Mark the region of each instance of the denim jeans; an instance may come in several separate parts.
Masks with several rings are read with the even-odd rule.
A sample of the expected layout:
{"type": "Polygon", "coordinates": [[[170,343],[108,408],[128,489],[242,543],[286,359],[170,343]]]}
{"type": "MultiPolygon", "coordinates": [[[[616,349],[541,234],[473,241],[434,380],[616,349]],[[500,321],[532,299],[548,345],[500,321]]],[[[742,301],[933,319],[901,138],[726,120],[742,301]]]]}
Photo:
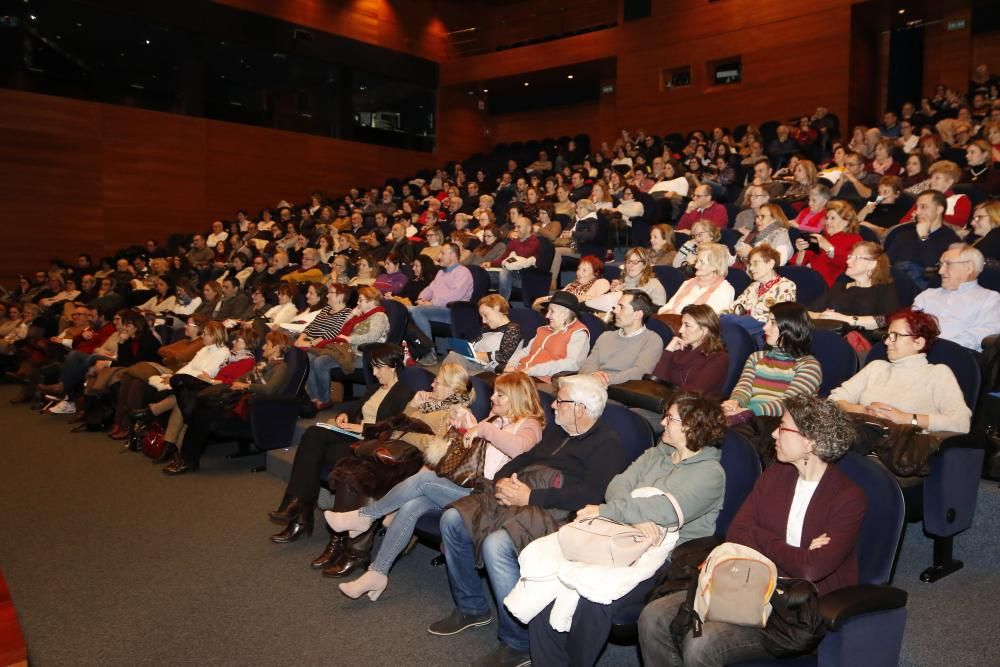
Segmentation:
{"type": "Polygon", "coordinates": [[[509,301],[512,290],[515,285],[520,286],[521,280],[519,271],[511,271],[506,269],[502,269],[499,274],[499,283],[498,290],[499,294],[509,301]]]}
{"type": "MultiPolygon", "coordinates": [[[[477,615],[488,613],[490,609],[476,566],[473,540],[466,529],[460,513],[454,509],[449,509],[442,515],[440,526],[446,559],[448,575],[453,598],[459,611],[466,614],[477,615]]],[[[485,568],[497,602],[499,640],[514,650],[525,652],[529,650],[528,629],[511,616],[503,603],[504,598],[512,591],[519,578],[518,554],[506,530],[499,530],[490,534],[483,543],[482,551],[485,568]]]]}
{"type": "Polygon", "coordinates": [[[470,493],[470,489],[463,488],[429,470],[423,470],[398,484],[378,501],[360,510],[362,516],[376,519],[398,510],[384,537],[378,553],[370,568],[387,575],[395,560],[407,545],[417,522],[422,515],[435,509],[440,509],[470,493]]]}
{"type": "Polygon", "coordinates": [[[639,619],[638,628],[639,640],[644,664],[668,667],[717,667],[747,660],[770,657],[762,643],[763,629],[710,621],[703,624],[701,637],[695,639],[689,634],[684,638],[682,650],[679,650],[670,633],[670,624],[686,597],[685,591],[658,599],[646,606],[639,619]]]}
{"type": "Polygon", "coordinates": [[[331,398],[330,385],[330,371],[340,366],[333,357],[325,354],[308,354],[310,367],[305,390],[311,399],[322,402],[329,402],[331,398]]]}
{"type": "Polygon", "coordinates": [[[76,398],[85,381],[86,375],[91,365],[100,359],[107,359],[95,354],[90,354],[73,349],[66,357],[60,371],[60,380],[63,385],[65,393],[72,399],[76,398]]]}
{"type": "Polygon", "coordinates": [[[410,316],[414,324],[429,338],[433,341],[433,335],[431,329],[431,322],[441,322],[450,325],[450,310],[445,306],[425,306],[414,306],[409,309],[410,316]]]}

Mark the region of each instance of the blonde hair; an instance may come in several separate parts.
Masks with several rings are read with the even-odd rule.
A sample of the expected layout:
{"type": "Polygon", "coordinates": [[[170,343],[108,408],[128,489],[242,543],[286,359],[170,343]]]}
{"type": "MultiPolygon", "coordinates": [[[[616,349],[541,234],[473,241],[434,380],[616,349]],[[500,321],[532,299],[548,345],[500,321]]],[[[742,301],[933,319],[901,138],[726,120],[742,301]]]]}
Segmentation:
{"type": "Polygon", "coordinates": [[[699,219],[693,223],[690,229],[691,233],[691,238],[693,238],[696,232],[696,227],[701,227],[710,232],[713,242],[718,242],[721,237],[721,231],[712,221],[705,219],[699,219]]]}
{"type": "Polygon", "coordinates": [[[466,369],[462,365],[449,362],[441,365],[436,377],[437,380],[442,383],[454,392],[465,391],[472,393],[469,384],[469,375],[466,369]]]}
{"type": "Polygon", "coordinates": [[[531,377],[519,370],[501,375],[497,377],[494,386],[494,391],[503,390],[510,402],[510,412],[508,416],[512,421],[528,418],[536,419],[544,429],[546,423],[545,414],[542,408],[535,383],[531,377]]]}
{"type": "Polygon", "coordinates": [[[724,278],[728,273],[729,257],[728,249],[724,245],[717,243],[712,243],[699,246],[697,254],[707,253],[709,264],[716,273],[718,275],[724,278]]]}
{"type": "Polygon", "coordinates": [[[847,223],[847,227],[844,231],[855,234],[858,233],[860,224],[854,207],[848,202],[844,200],[833,200],[827,204],[826,209],[829,213],[831,211],[835,213],[847,223]]]}
{"type": "Polygon", "coordinates": [[[989,217],[991,229],[1000,227],[1000,201],[993,200],[981,204],[975,208],[975,211],[982,211],[989,217]]]}
{"type": "Polygon", "coordinates": [[[223,324],[220,322],[212,320],[206,323],[201,332],[202,335],[210,335],[213,344],[220,346],[224,346],[227,344],[228,338],[227,332],[223,324]]]}
{"type": "Polygon", "coordinates": [[[951,179],[955,183],[957,183],[961,177],[961,168],[954,162],[947,160],[939,160],[931,165],[928,171],[929,176],[940,173],[951,179]]]}

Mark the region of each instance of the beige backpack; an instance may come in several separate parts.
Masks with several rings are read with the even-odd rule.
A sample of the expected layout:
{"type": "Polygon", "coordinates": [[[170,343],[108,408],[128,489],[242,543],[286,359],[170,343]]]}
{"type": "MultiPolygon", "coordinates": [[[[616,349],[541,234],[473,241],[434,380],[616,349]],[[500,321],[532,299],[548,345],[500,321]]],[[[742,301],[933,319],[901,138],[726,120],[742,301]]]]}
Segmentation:
{"type": "Polygon", "coordinates": [[[713,549],[706,560],[699,575],[693,606],[702,622],[717,621],[753,627],[765,627],[772,610],[770,600],[777,584],[777,570],[773,562],[765,556],[752,548],[733,543],[725,543],[713,549]]]}

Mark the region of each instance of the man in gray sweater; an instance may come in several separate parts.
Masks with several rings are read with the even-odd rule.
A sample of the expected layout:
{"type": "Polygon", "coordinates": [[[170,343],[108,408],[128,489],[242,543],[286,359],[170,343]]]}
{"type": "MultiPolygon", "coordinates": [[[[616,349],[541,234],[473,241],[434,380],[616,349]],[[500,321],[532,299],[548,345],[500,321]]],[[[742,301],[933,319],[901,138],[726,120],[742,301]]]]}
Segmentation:
{"type": "Polygon", "coordinates": [[[630,289],[625,291],[614,311],[617,330],[603,333],[598,339],[588,356],[580,366],[579,374],[590,374],[602,382],[604,386],[640,379],[646,374],[651,373],[661,356],[664,348],[661,336],[645,327],[645,323],[655,312],[655,307],[647,294],[639,290],[630,289]]]}

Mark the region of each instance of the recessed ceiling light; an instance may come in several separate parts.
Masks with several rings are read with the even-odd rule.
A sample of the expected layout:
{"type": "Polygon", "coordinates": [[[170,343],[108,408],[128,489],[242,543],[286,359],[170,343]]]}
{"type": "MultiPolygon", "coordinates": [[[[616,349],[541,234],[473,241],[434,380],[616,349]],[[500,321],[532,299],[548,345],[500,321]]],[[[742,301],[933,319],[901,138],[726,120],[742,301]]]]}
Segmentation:
{"type": "Polygon", "coordinates": [[[524,82],[523,86],[527,87],[531,84],[528,82],[524,82]]]}
{"type": "Polygon", "coordinates": [[[145,42],[146,45],[150,45],[150,43],[151,43],[149,39],[146,39],[145,42]]]}
{"type": "Polygon", "coordinates": [[[31,21],[37,20],[37,19],[36,15],[32,14],[30,14],[29,17],[31,21]]]}
{"type": "Polygon", "coordinates": [[[484,88],[483,91],[483,93],[488,93],[489,91],[489,89],[484,88]]]}
{"type": "Polygon", "coordinates": [[[899,9],[898,12],[899,15],[905,14],[906,10],[907,9],[899,9]]]}
{"type": "Polygon", "coordinates": [[[574,75],[570,74],[568,76],[567,74],[567,79],[573,79],[574,77],[574,75]]]}

